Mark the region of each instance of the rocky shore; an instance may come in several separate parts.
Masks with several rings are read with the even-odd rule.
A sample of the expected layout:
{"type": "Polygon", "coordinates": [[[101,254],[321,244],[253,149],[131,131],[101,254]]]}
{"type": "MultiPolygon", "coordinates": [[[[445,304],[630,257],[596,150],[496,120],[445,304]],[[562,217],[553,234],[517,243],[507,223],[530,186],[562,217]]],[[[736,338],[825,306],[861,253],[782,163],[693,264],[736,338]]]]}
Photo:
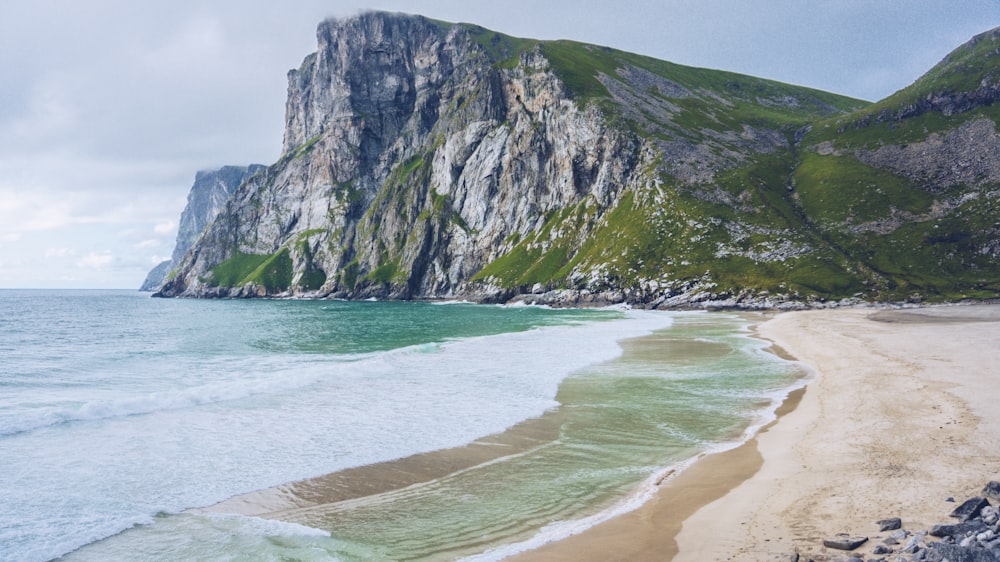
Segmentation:
{"type": "MultiPolygon", "coordinates": [[[[873,538],[840,534],[823,540],[823,546],[832,551],[846,551],[851,553],[844,556],[821,557],[817,556],[805,557],[797,553],[790,555],[791,562],[813,562],[826,561],[849,562],[1000,562],[1000,508],[990,503],[991,498],[995,503],[1000,502],[1000,482],[991,481],[983,489],[980,496],[970,498],[954,509],[949,516],[957,521],[934,525],[931,529],[911,530],[903,528],[902,520],[897,517],[877,521],[874,525],[878,527],[880,534],[873,538]]],[[[948,498],[951,503],[955,498],[948,498]]]]}

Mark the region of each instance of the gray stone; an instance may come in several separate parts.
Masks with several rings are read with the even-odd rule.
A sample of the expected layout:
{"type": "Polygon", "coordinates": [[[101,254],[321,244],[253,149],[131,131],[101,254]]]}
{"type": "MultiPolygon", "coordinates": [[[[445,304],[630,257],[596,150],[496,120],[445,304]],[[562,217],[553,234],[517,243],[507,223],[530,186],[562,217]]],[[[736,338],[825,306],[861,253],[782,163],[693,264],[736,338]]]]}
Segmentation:
{"type": "Polygon", "coordinates": [[[868,537],[852,536],[845,534],[840,534],[836,536],[822,541],[825,547],[841,550],[849,551],[855,549],[868,541],[868,537]]]}
{"type": "Polygon", "coordinates": [[[931,562],[942,562],[946,560],[949,562],[1000,562],[1000,554],[988,551],[984,549],[970,548],[963,548],[959,546],[945,543],[937,543],[931,546],[927,560],[931,562]]]}
{"type": "Polygon", "coordinates": [[[904,539],[909,535],[908,531],[902,529],[898,529],[891,533],[889,537],[896,540],[896,541],[900,541],[904,539]]]}
{"type": "Polygon", "coordinates": [[[942,524],[936,525],[930,530],[930,535],[936,537],[963,537],[972,533],[978,533],[984,531],[987,527],[982,521],[976,520],[956,524],[942,524]]]}
{"type": "Polygon", "coordinates": [[[978,516],[982,509],[990,505],[988,501],[982,497],[973,497],[959,505],[950,515],[951,517],[959,519],[964,522],[974,518],[978,516]]]}
{"type": "Polygon", "coordinates": [[[891,531],[897,530],[901,528],[902,523],[900,518],[890,518],[888,519],[884,519],[877,522],[880,532],[891,531]]]}
{"type": "Polygon", "coordinates": [[[878,545],[874,548],[872,553],[877,555],[884,554],[888,554],[894,551],[887,546],[883,545],[878,545]]]}
{"type": "Polygon", "coordinates": [[[1000,482],[994,481],[990,481],[984,488],[981,493],[985,497],[990,498],[996,501],[1000,501],[1000,482]]]}

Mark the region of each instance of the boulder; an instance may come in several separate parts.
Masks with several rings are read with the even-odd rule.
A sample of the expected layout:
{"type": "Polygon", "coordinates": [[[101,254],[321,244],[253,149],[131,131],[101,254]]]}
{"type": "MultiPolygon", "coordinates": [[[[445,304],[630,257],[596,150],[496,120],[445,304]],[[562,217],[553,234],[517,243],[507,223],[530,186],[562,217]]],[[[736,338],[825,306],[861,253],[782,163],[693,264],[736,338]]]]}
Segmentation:
{"type": "Polygon", "coordinates": [[[936,525],[930,530],[930,535],[936,537],[963,537],[969,534],[982,532],[988,528],[981,520],[973,520],[956,524],[942,524],[936,525]]]}
{"type": "Polygon", "coordinates": [[[935,543],[930,547],[928,555],[925,559],[929,562],[942,562],[946,560],[949,562],[1000,562],[1000,553],[991,552],[983,549],[969,548],[964,548],[958,545],[943,543],[935,543]]]}
{"type": "Polygon", "coordinates": [[[994,481],[990,481],[984,488],[981,492],[984,497],[992,499],[996,501],[1000,501],[1000,482],[994,481]]]}
{"type": "Polygon", "coordinates": [[[900,529],[902,525],[901,518],[890,518],[881,520],[876,523],[879,527],[880,532],[892,531],[900,529]]]}
{"type": "Polygon", "coordinates": [[[825,547],[841,550],[849,551],[855,549],[868,541],[868,537],[855,536],[851,536],[847,534],[839,534],[834,537],[822,540],[825,547]]]}
{"type": "Polygon", "coordinates": [[[990,505],[988,501],[982,497],[974,497],[967,500],[957,507],[950,515],[952,517],[964,522],[974,518],[978,516],[982,509],[990,505]]]}

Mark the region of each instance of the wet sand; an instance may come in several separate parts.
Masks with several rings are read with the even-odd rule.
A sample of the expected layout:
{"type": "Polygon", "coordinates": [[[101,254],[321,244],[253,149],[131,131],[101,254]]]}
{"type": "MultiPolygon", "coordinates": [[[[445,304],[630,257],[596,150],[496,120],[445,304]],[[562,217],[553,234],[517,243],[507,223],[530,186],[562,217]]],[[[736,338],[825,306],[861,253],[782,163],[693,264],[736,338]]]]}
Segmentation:
{"type": "Polygon", "coordinates": [[[383,493],[430,481],[551,442],[558,438],[564,415],[558,408],[539,417],[527,420],[504,432],[486,437],[464,446],[418,454],[400,459],[344,470],[234,497],[215,505],[192,511],[226,513],[287,520],[294,512],[383,493]]]}
{"type": "MultiPolygon", "coordinates": [[[[760,334],[817,371],[804,393],[790,396],[782,408],[782,416],[745,445],[722,454],[706,456],[661,489],[656,498],[638,510],[570,538],[522,555],[517,560],[594,560],[769,561],[788,560],[794,552],[820,560],[843,556],[822,546],[822,539],[843,532],[879,538],[876,520],[899,516],[908,528],[926,528],[943,520],[953,506],[944,500],[974,495],[989,479],[996,479],[1000,460],[1000,417],[996,416],[996,404],[1000,404],[1000,305],[979,305],[879,311],[860,309],[783,313],[759,326],[760,334]]],[[[871,544],[857,552],[870,552],[871,544]]]]}

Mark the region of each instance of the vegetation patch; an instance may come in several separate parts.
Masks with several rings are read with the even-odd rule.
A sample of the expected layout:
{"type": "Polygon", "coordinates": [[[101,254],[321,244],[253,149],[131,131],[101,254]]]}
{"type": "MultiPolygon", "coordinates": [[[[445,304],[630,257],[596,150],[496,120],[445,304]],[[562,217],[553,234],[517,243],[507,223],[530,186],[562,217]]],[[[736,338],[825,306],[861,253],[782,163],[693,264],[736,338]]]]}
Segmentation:
{"type": "Polygon", "coordinates": [[[239,253],[213,268],[208,282],[213,286],[228,287],[236,287],[251,283],[259,284],[265,287],[270,294],[287,290],[291,283],[293,265],[289,250],[285,248],[272,255],[262,255],[239,253]]]}
{"type": "Polygon", "coordinates": [[[399,264],[394,262],[381,264],[364,278],[375,283],[387,284],[406,280],[405,275],[401,270],[399,264]]]}
{"type": "Polygon", "coordinates": [[[850,156],[824,156],[814,153],[805,153],[795,173],[795,185],[802,207],[809,216],[820,222],[856,224],[890,218],[894,209],[911,213],[926,213],[934,201],[932,194],[915,187],[907,180],[883,170],[864,164],[850,156]]]}
{"type": "Polygon", "coordinates": [[[497,68],[514,68],[518,64],[521,55],[534,47],[538,42],[533,40],[516,38],[502,34],[477,26],[470,26],[470,35],[474,43],[480,46],[497,68]]]}

